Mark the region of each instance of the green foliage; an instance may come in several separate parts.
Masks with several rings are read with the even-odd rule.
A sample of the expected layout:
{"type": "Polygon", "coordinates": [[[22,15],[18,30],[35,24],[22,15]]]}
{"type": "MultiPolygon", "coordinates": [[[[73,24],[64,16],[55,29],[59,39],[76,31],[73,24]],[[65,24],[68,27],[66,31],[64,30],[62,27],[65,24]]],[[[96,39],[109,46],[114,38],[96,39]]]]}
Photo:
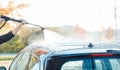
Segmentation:
{"type": "Polygon", "coordinates": [[[25,45],[24,41],[22,41],[19,37],[19,35],[16,35],[13,39],[7,42],[2,44],[1,46],[0,44],[0,53],[17,53],[18,52],[25,47],[25,45]]]}
{"type": "Polygon", "coordinates": [[[10,57],[6,56],[8,57],[0,57],[0,61],[7,60],[12,60],[16,57],[10,57]]]}
{"type": "Polygon", "coordinates": [[[17,53],[21,50],[26,46],[28,45],[28,40],[31,35],[38,32],[39,31],[40,33],[40,30],[39,29],[31,28],[31,29],[28,27],[24,27],[26,28],[23,28],[19,31],[18,36],[17,34],[14,38],[7,42],[2,44],[0,44],[0,53],[17,53]]]}

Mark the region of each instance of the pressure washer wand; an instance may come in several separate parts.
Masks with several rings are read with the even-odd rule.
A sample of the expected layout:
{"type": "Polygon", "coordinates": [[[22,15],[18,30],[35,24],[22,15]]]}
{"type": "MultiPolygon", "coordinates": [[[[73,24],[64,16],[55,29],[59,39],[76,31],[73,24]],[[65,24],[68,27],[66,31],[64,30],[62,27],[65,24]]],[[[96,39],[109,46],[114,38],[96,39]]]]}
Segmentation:
{"type": "MultiPolygon", "coordinates": [[[[11,21],[19,22],[19,23],[23,21],[21,20],[15,19],[7,16],[1,15],[1,19],[2,18],[6,21],[12,20],[11,21]]],[[[30,23],[27,22],[26,24],[32,25],[35,26],[42,28],[44,28],[42,26],[30,23]]]]}
{"type": "Polygon", "coordinates": [[[39,27],[43,30],[44,30],[44,27],[41,26],[36,24],[28,23],[27,24],[39,27]]]}

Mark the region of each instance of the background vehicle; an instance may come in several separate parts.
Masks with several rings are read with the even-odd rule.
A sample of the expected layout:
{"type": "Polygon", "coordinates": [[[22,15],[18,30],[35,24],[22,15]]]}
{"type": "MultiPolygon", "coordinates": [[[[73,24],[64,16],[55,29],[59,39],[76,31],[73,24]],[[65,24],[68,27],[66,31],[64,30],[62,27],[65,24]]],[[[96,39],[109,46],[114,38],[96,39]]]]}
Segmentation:
{"type": "Polygon", "coordinates": [[[58,44],[56,45],[49,45],[45,46],[41,45],[33,45],[29,46],[23,50],[19,53],[18,54],[13,61],[9,69],[10,70],[116,70],[120,69],[120,49],[108,49],[110,47],[115,47],[120,45],[111,45],[113,44],[107,45],[102,45],[104,46],[99,45],[99,47],[98,49],[98,45],[95,45],[96,48],[88,48],[87,45],[82,45],[68,44],[58,44]],[[45,50],[49,53],[45,54],[42,54],[42,55],[35,52],[39,52],[41,50],[45,50]],[[104,49],[100,48],[100,46],[103,47],[104,47],[104,49]],[[109,47],[105,49],[105,46],[107,47],[109,47]],[[53,49],[50,49],[51,48],[53,49]]]}
{"type": "Polygon", "coordinates": [[[0,66],[0,70],[5,70],[7,69],[3,66],[0,66]]]}

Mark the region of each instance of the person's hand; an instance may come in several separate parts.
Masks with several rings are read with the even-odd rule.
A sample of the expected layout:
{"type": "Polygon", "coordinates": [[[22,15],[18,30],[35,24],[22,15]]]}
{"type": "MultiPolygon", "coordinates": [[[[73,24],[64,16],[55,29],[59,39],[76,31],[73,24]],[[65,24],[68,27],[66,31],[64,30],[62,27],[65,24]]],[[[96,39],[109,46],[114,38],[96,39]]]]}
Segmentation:
{"type": "Polygon", "coordinates": [[[26,20],[22,20],[21,24],[23,24],[21,25],[27,24],[26,20]]]}
{"type": "Polygon", "coordinates": [[[0,22],[1,24],[4,20],[5,19],[0,18],[0,22]]]}
{"type": "Polygon", "coordinates": [[[21,23],[20,21],[20,23],[16,28],[12,30],[12,33],[15,35],[24,24],[26,24],[28,23],[24,20],[23,19],[21,23]]]}

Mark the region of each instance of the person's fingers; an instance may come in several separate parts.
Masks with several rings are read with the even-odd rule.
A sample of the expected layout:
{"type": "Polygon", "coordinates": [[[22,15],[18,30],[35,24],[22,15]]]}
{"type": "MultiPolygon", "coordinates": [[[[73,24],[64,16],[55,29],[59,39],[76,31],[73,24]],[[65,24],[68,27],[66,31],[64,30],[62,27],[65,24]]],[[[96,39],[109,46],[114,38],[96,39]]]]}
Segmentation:
{"type": "Polygon", "coordinates": [[[5,19],[0,18],[0,22],[1,24],[4,20],[5,19]]]}
{"type": "Polygon", "coordinates": [[[23,25],[28,23],[25,21],[27,20],[22,20],[22,22],[21,22],[23,25]]]}

